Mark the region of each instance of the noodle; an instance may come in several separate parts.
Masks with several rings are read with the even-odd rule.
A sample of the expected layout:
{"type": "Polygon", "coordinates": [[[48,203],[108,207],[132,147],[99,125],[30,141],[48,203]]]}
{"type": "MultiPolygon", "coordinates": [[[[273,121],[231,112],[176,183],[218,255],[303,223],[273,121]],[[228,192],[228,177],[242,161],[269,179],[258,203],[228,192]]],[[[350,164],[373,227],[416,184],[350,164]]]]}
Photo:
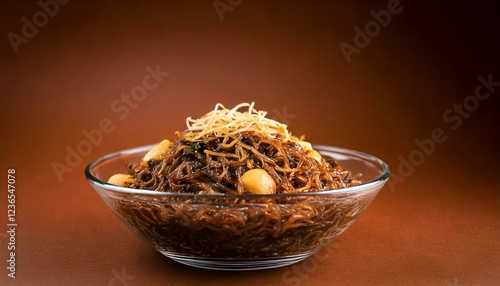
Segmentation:
{"type": "Polygon", "coordinates": [[[279,137],[275,138],[271,137],[264,138],[254,132],[241,132],[224,140],[229,143],[222,145],[220,138],[195,142],[187,141],[183,137],[175,142],[168,153],[162,155],[162,160],[149,159],[146,167],[138,166],[132,166],[132,174],[136,181],[127,186],[132,188],[184,193],[196,193],[200,194],[215,193],[223,194],[236,192],[242,189],[240,175],[251,169],[256,168],[264,169],[276,182],[277,188],[275,193],[288,193],[318,191],[329,189],[343,188],[360,183],[356,180],[352,180],[349,172],[343,171],[333,158],[323,156],[324,161],[320,163],[303,152],[300,145],[291,141],[284,141],[279,137]]]}
{"type": "Polygon", "coordinates": [[[350,172],[341,168],[335,159],[315,152],[309,143],[291,135],[286,125],[267,118],[265,112],[255,110],[253,104],[239,104],[232,109],[227,109],[218,103],[213,111],[198,119],[186,118],[187,131],[177,133],[178,139],[169,145],[165,152],[148,156],[149,160],[128,167],[133,180],[124,183],[125,187],[163,192],[190,194],[188,198],[161,196],[152,201],[138,195],[134,198],[119,198],[114,208],[138,234],[145,237],[163,251],[184,255],[216,258],[251,259],[292,255],[314,250],[325,241],[337,236],[358,216],[373,197],[327,198],[315,195],[303,196],[298,194],[342,188],[360,184],[360,180],[354,178],[350,172]],[[242,179],[243,174],[255,169],[263,169],[276,185],[272,193],[290,195],[279,197],[259,197],[253,198],[228,196],[224,194],[239,195],[249,193],[242,179]],[[248,106],[248,111],[242,112],[237,110],[248,106]],[[200,196],[218,194],[217,198],[200,196]]]}
{"type": "Polygon", "coordinates": [[[221,197],[219,202],[193,195],[187,203],[178,198],[166,197],[159,198],[157,202],[137,202],[137,198],[124,198],[119,200],[115,207],[116,212],[122,217],[129,218],[127,222],[137,233],[153,243],[159,250],[183,255],[210,258],[253,259],[296,255],[313,250],[342,233],[360,214],[373,198],[373,196],[356,196],[349,198],[328,198],[315,196],[305,197],[296,196],[269,200],[266,205],[262,199],[239,201],[233,198],[221,197]]]}

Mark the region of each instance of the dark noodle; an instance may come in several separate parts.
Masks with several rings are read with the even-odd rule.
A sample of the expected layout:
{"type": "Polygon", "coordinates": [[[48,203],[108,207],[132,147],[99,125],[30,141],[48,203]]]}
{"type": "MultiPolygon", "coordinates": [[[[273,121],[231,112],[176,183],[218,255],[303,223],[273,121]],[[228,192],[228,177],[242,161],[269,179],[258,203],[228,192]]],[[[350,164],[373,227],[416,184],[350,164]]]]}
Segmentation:
{"type": "Polygon", "coordinates": [[[289,193],[317,191],[343,188],[359,184],[360,180],[352,179],[350,172],[344,171],[333,158],[323,155],[324,164],[307,155],[298,143],[291,141],[284,141],[278,137],[265,137],[249,132],[243,132],[232,136],[223,142],[223,138],[217,137],[208,138],[202,141],[191,142],[182,138],[176,141],[166,154],[162,154],[162,160],[149,159],[145,168],[140,165],[131,167],[131,173],[136,180],[127,187],[167,192],[205,194],[240,194],[244,193],[240,176],[250,169],[259,168],[264,169],[273,179],[277,185],[276,193],[289,193]]]}
{"type": "Polygon", "coordinates": [[[129,166],[129,170],[135,181],[126,185],[130,188],[187,194],[189,196],[159,196],[151,197],[139,195],[118,197],[113,207],[115,212],[129,224],[135,232],[154,244],[161,251],[178,255],[222,259],[254,259],[290,256],[313,251],[323,243],[337,236],[346,229],[370,202],[373,196],[346,195],[342,196],[299,195],[304,193],[343,188],[360,184],[349,171],[343,170],[334,158],[323,155],[321,162],[307,155],[300,144],[291,140],[283,140],[279,135],[267,136],[251,132],[241,132],[223,137],[209,136],[197,141],[187,140],[183,133],[178,134],[179,138],[159,160],[151,159],[145,163],[129,166]],[[276,193],[286,196],[262,197],[245,197],[241,179],[242,174],[254,168],[264,169],[276,183],[276,193]],[[223,196],[227,194],[243,196],[223,196]]]}

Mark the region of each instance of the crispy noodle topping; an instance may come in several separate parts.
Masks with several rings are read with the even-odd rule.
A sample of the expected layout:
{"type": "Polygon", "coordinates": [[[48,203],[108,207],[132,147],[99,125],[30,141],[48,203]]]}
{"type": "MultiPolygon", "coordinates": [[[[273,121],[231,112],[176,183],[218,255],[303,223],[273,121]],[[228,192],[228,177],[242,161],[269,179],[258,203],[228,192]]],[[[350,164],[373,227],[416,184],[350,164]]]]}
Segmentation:
{"type": "Polygon", "coordinates": [[[188,130],[182,135],[185,139],[192,142],[197,141],[201,141],[205,138],[214,136],[223,138],[243,132],[251,132],[262,135],[279,137],[284,141],[291,141],[290,134],[286,125],[271,119],[266,118],[267,112],[254,109],[254,102],[250,103],[241,103],[231,109],[225,108],[222,104],[218,103],[212,111],[197,119],[187,118],[186,123],[188,130]],[[248,107],[248,110],[242,112],[237,110],[248,107]]]}

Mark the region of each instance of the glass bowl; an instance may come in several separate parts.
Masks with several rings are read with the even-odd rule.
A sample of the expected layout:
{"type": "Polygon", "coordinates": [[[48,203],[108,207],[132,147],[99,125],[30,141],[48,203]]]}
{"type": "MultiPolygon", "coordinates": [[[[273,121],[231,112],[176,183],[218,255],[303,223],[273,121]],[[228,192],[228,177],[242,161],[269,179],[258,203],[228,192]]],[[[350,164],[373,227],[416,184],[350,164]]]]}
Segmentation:
{"type": "Polygon", "coordinates": [[[88,165],[85,171],[87,179],[105,203],[122,222],[133,232],[161,253],[175,261],[198,268],[225,270],[250,270],[274,268],[289,265],[300,261],[312,255],[347,229],[364,211],[387,181],[391,172],[387,164],[375,157],[367,154],[343,148],[315,145],[313,147],[322,154],[335,158],[343,169],[351,171],[353,175],[362,180],[364,184],[341,189],[305,193],[258,195],[203,195],[179,193],[160,192],[119,187],[106,183],[109,177],[117,173],[127,173],[127,168],[130,163],[138,163],[154,145],[150,145],[116,152],[97,159],[88,165]]]}

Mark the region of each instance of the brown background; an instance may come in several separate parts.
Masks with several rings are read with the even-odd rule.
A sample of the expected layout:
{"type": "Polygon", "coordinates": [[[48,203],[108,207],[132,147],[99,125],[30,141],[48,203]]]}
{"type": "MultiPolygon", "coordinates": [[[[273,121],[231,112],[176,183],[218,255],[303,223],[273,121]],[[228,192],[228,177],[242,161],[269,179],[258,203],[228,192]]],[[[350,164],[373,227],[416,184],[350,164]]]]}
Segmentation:
{"type": "Polygon", "coordinates": [[[10,32],[22,36],[23,16],[30,20],[42,9],[36,1],[0,1],[1,94],[0,203],[0,285],[496,285],[500,284],[500,169],[499,86],[455,129],[443,117],[444,112],[474,93],[480,75],[500,82],[500,1],[450,1],[442,5],[421,0],[401,1],[402,9],[348,64],[339,46],[342,41],[354,45],[355,26],[363,28],[373,18],[369,11],[385,9],[389,1],[366,1],[362,3],[334,3],[330,1],[244,1],[219,17],[211,1],[105,1],[72,1],[62,6],[16,53],[8,38],[10,32]],[[136,238],[113,216],[85,180],[83,170],[90,161],[112,151],[157,142],[184,128],[186,116],[200,117],[219,102],[231,107],[239,102],[252,102],[275,118],[285,122],[295,134],[305,134],[311,142],[352,148],[373,154],[390,163],[395,175],[360,219],[339,238],[315,256],[294,266],[264,271],[234,273],[200,270],[177,264],[164,257],[136,238]],[[18,224],[16,235],[16,279],[7,278],[7,238],[5,228],[7,221],[7,171],[16,168],[16,217],[18,224]],[[67,148],[75,148],[86,139],[82,132],[95,129],[107,117],[115,127],[59,180],[52,166],[56,162],[65,164],[67,148]],[[143,83],[147,65],[170,74],[126,115],[111,108],[111,104],[143,83]],[[429,138],[434,128],[441,128],[447,137],[411,172],[402,173],[401,158],[408,158],[418,148],[413,141],[429,138]],[[403,177],[403,182],[395,181],[396,176],[403,177]]]}

